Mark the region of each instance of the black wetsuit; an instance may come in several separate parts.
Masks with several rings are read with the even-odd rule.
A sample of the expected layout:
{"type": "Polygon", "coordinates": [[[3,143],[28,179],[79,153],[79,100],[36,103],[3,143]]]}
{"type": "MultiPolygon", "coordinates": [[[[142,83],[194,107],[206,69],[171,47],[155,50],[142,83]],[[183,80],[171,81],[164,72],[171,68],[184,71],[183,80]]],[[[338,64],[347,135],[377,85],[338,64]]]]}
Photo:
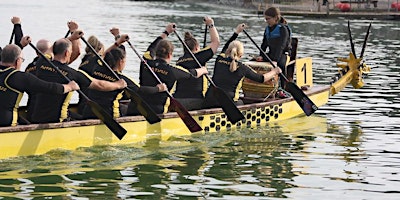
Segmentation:
{"type": "MultiPolygon", "coordinates": [[[[32,122],[41,123],[57,122],[61,122],[68,118],[68,108],[72,92],[61,95],[49,95],[40,93],[36,95],[36,100],[34,106],[33,104],[32,122]]],[[[70,80],[74,80],[81,88],[87,88],[91,83],[91,79],[92,79],[89,75],[82,71],[71,68],[66,64],[61,63],[58,61],[52,61],[70,80]]],[[[37,71],[37,75],[40,79],[53,82],[62,83],[64,84],[68,82],[51,66],[47,63],[48,64],[38,65],[37,71]]]]}
{"type": "MultiPolygon", "coordinates": [[[[237,70],[233,72],[230,71],[230,65],[233,60],[225,55],[225,52],[231,42],[237,38],[238,34],[235,32],[225,45],[222,50],[221,54],[217,56],[216,60],[212,79],[216,85],[227,93],[232,99],[236,103],[238,103],[239,97],[239,92],[241,88],[244,78],[248,78],[254,81],[262,83],[264,79],[263,75],[256,72],[248,66],[239,61],[236,61],[238,66],[237,70]]],[[[210,86],[206,94],[206,98],[204,108],[220,106],[215,97],[214,91],[212,86],[210,86]]]]}
{"type": "MultiPolygon", "coordinates": [[[[92,100],[96,102],[103,107],[105,111],[115,118],[125,115],[120,108],[119,100],[123,99],[127,99],[127,97],[123,90],[108,91],[108,92],[94,90],[88,89],[88,97],[92,100]]],[[[158,87],[141,87],[133,80],[121,73],[115,71],[119,78],[125,80],[129,88],[139,93],[139,94],[144,93],[158,93],[158,87]]],[[[117,79],[111,71],[105,66],[98,65],[93,72],[93,77],[97,79],[113,82],[117,81],[117,79]]],[[[91,107],[85,106],[83,113],[83,118],[97,118],[93,113],[90,108],[91,107]]],[[[132,109],[136,109],[135,105],[132,109]]],[[[138,114],[137,112],[134,114],[138,114]]]]}
{"type": "Polygon", "coordinates": [[[33,75],[28,73],[21,72],[13,68],[2,66],[0,66],[0,126],[14,126],[17,124],[18,112],[19,103],[22,97],[24,91],[35,92],[41,92],[55,95],[56,94],[62,95],[64,91],[64,87],[60,84],[42,81],[33,75]]]}
{"type": "MultiPolygon", "coordinates": [[[[182,67],[169,65],[165,60],[159,59],[153,60],[152,52],[158,42],[163,39],[159,36],[156,40],[151,43],[143,57],[159,78],[162,82],[166,84],[169,91],[172,92],[173,87],[177,80],[184,79],[188,79],[193,76],[197,77],[197,73],[195,69],[191,69],[187,70],[182,67]]],[[[143,98],[153,109],[157,113],[165,113],[168,111],[169,103],[169,99],[168,95],[164,92],[160,93],[152,94],[143,94],[143,98]]],[[[141,63],[140,70],[140,86],[154,86],[160,83],[153,77],[153,76],[149,70],[144,63],[141,63]]]]}
{"type": "MultiPolygon", "coordinates": [[[[31,118],[33,107],[35,100],[35,94],[36,93],[27,91],[28,97],[26,113],[27,117],[26,115],[28,121],[31,121],[31,118]]],[[[29,63],[25,70],[25,72],[29,73],[36,76],[37,69],[36,65],[37,67],[38,60],[42,60],[39,56],[35,57],[31,63],[29,63]]]]}
{"type": "MultiPolygon", "coordinates": [[[[79,69],[84,71],[85,72],[89,75],[92,76],[95,69],[102,64],[100,60],[93,54],[86,54],[82,59],[79,69]]],[[[86,104],[85,102],[86,102],[84,98],[81,94],[79,94],[78,109],[78,114],[82,115],[83,113],[84,108],[86,104]]],[[[88,95],[87,89],[85,88],[84,88],[80,90],[86,95],[88,95]]]]}
{"type": "MultiPolygon", "coordinates": [[[[204,75],[202,78],[196,78],[194,77],[187,79],[178,80],[176,86],[176,90],[173,96],[179,101],[189,110],[200,109],[203,103],[204,99],[205,93],[208,87],[208,83],[207,79],[204,75]]],[[[185,68],[186,69],[194,69],[199,68],[206,65],[207,61],[208,61],[213,57],[214,53],[210,47],[205,47],[207,48],[202,49],[194,54],[197,59],[201,65],[199,66],[197,62],[193,59],[190,53],[186,52],[183,56],[179,58],[176,64],[185,68]]]]}

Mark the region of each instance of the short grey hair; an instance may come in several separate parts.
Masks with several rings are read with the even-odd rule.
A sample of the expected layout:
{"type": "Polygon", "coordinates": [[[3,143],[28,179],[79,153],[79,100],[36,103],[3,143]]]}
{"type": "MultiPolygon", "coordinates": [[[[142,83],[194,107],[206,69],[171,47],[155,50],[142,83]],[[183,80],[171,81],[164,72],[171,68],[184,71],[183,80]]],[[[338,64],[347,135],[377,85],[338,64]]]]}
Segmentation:
{"type": "Polygon", "coordinates": [[[18,58],[21,54],[21,52],[22,52],[20,47],[14,44],[9,44],[4,47],[1,52],[1,56],[0,56],[3,63],[12,63],[16,62],[18,58]]]}

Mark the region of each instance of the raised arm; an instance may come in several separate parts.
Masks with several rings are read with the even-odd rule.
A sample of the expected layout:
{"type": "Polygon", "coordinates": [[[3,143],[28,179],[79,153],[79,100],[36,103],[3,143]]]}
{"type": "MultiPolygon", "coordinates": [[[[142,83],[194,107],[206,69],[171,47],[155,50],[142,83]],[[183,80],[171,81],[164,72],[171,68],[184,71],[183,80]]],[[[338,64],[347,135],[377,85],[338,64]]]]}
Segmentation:
{"type": "Polygon", "coordinates": [[[227,41],[222,50],[221,53],[225,53],[225,52],[227,49],[229,45],[232,41],[236,40],[236,37],[237,39],[239,33],[243,31],[246,27],[247,26],[243,23],[239,24],[238,24],[235,31],[229,40],[227,41]]]}
{"type": "Polygon", "coordinates": [[[14,40],[15,40],[14,43],[20,47],[22,50],[24,46],[22,46],[20,42],[23,37],[23,34],[21,24],[21,19],[18,17],[15,16],[11,18],[11,21],[14,25],[13,29],[14,31],[14,37],[15,35],[14,40]]]}
{"type": "Polygon", "coordinates": [[[209,17],[205,17],[204,20],[205,23],[208,27],[210,34],[210,40],[211,40],[209,45],[215,55],[216,51],[217,53],[218,48],[220,45],[220,41],[218,32],[214,24],[214,20],[213,19],[209,17]]]}
{"type": "Polygon", "coordinates": [[[72,33],[68,38],[72,43],[72,52],[71,57],[69,63],[71,63],[77,59],[81,53],[81,48],[80,37],[83,36],[83,32],[80,30],[78,30],[78,25],[77,23],[73,21],[69,21],[67,24],[68,27],[70,32],[72,33]]]}
{"type": "Polygon", "coordinates": [[[129,36],[126,34],[122,34],[122,35],[118,37],[114,43],[114,45],[113,43],[110,47],[109,46],[106,50],[104,54],[105,56],[105,53],[110,52],[112,49],[120,47],[123,43],[129,40],[129,36]]]}

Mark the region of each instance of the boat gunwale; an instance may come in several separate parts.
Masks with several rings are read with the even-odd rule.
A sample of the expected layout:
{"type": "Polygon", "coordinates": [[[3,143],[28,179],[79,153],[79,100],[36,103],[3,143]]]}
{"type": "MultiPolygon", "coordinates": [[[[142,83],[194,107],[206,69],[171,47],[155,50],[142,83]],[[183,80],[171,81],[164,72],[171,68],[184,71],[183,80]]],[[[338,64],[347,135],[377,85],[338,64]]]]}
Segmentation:
{"type": "MultiPolygon", "coordinates": [[[[0,127],[0,134],[5,133],[15,132],[28,131],[48,129],[67,128],[71,127],[90,126],[99,125],[104,124],[98,119],[87,119],[85,120],[77,120],[65,122],[51,123],[34,124],[13,126],[5,127],[0,127]]],[[[279,99],[272,99],[268,101],[247,104],[238,106],[239,110],[244,111],[252,109],[256,109],[262,107],[266,107],[272,105],[276,105],[286,103],[294,100],[292,96],[291,98],[279,99]]],[[[223,113],[222,108],[211,108],[207,109],[195,110],[189,112],[192,116],[196,116],[214,114],[223,113]]],[[[304,92],[309,96],[323,92],[330,89],[330,86],[326,85],[315,85],[304,92]]],[[[136,122],[145,121],[144,117],[140,115],[136,116],[127,116],[121,117],[116,119],[117,122],[122,123],[136,122]]],[[[164,114],[159,114],[161,119],[165,119],[176,118],[180,116],[175,112],[169,112],[164,114]]]]}

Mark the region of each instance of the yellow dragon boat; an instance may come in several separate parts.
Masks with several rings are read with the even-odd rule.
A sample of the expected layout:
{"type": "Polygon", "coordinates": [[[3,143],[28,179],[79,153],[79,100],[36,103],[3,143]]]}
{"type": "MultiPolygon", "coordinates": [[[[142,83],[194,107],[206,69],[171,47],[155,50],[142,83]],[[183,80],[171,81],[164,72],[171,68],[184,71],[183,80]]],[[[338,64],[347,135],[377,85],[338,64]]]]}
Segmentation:
{"type": "MultiPolygon", "coordinates": [[[[54,149],[74,150],[81,147],[88,147],[100,145],[120,145],[144,142],[148,139],[156,136],[162,140],[167,140],[172,136],[180,136],[193,134],[178,113],[174,112],[158,115],[161,121],[151,124],[142,116],[131,116],[121,117],[115,120],[127,131],[120,139],[100,120],[81,120],[58,123],[20,125],[12,127],[0,127],[0,160],[13,157],[44,154],[54,149]]],[[[237,107],[240,113],[245,117],[239,121],[232,123],[222,108],[217,108],[189,111],[190,116],[194,119],[202,130],[196,133],[206,133],[232,130],[266,125],[268,123],[281,121],[305,114],[310,115],[300,106],[297,97],[275,98],[273,94],[276,90],[273,83],[266,86],[255,86],[265,91],[267,88],[269,92],[257,97],[246,94],[253,94],[251,89],[255,84],[249,81],[243,81],[243,90],[244,94],[242,98],[245,104],[237,107]]],[[[294,62],[288,66],[294,66],[296,83],[289,83],[297,87],[305,98],[300,99],[308,99],[317,107],[323,106],[328,102],[329,98],[342,90],[349,84],[358,89],[364,85],[363,76],[371,70],[363,61],[363,56],[371,25],[368,27],[360,57],[356,58],[350,30],[350,23],[348,23],[351,48],[351,52],[347,58],[338,58],[337,64],[338,72],[330,85],[313,85],[312,58],[290,58],[294,62]]],[[[276,67],[264,62],[250,62],[246,63],[254,69],[269,69],[276,67]]]]}
{"type": "MultiPolygon", "coordinates": [[[[121,141],[99,120],[84,120],[56,123],[21,125],[13,127],[0,127],[0,159],[10,158],[11,157],[33,155],[40,155],[55,149],[61,149],[72,150],[82,147],[89,147],[97,145],[119,145],[136,143],[145,141],[148,138],[157,135],[164,141],[173,136],[188,135],[192,134],[182,121],[176,112],[172,112],[159,115],[162,120],[154,124],[149,124],[143,116],[129,116],[116,119],[128,132],[121,141]]],[[[304,115],[303,111],[293,98],[289,97],[284,99],[270,98],[261,98],[257,102],[255,98],[251,98],[252,103],[238,106],[245,118],[237,123],[232,124],[227,117],[221,108],[217,108],[189,111],[190,114],[203,129],[200,133],[214,132],[251,127],[261,126],[271,122],[281,121],[301,115],[304,115]]],[[[351,83],[355,89],[363,86],[363,75],[369,71],[369,67],[361,62],[361,58],[356,59],[351,52],[349,58],[339,58],[339,71],[337,81],[329,85],[313,85],[312,80],[312,58],[302,58],[296,60],[296,83],[299,87],[304,86],[308,88],[303,92],[319,107],[325,105],[328,101],[330,96],[334,95],[344,89],[347,84],[351,83]]],[[[251,66],[269,65],[267,63],[263,63],[247,62],[251,66]]],[[[246,96],[242,98],[246,101],[246,96]]]]}

